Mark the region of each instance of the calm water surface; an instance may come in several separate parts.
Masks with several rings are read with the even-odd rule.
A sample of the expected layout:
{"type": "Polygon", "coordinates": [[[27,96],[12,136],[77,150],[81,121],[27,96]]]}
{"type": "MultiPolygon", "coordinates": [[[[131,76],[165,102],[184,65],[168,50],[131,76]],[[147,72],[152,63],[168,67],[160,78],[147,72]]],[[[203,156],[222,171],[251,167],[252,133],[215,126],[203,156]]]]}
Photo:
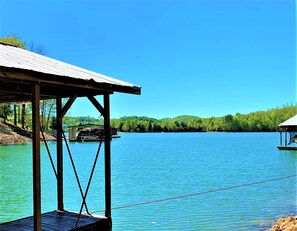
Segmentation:
{"type": "MultiPolygon", "coordinates": [[[[212,190],[276,178],[296,174],[297,151],[279,151],[276,147],[280,141],[278,133],[152,133],[143,134],[123,133],[121,138],[112,140],[112,207],[115,208],[126,205],[212,190]]],[[[278,217],[297,213],[296,188],[296,177],[244,187],[144,205],[112,210],[113,230],[264,230],[278,217]]],[[[32,191],[31,187],[32,177],[32,169],[31,144],[0,146],[0,172],[1,222],[32,215],[32,191]]],[[[70,147],[84,189],[87,182],[98,145],[98,143],[71,143],[70,147]]],[[[42,145],[42,202],[43,212],[54,210],[56,206],[56,193],[55,178],[44,145],[42,145]]],[[[91,187],[88,196],[87,203],[90,211],[99,211],[104,209],[104,189],[103,152],[101,151],[91,187]]],[[[64,159],[65,209],[79,211],[81,203],[81,198],[69,159],[65,148],[64,159]]],[[[55,142],[48,143],[53,154],[55,151],[55,142]]]]}

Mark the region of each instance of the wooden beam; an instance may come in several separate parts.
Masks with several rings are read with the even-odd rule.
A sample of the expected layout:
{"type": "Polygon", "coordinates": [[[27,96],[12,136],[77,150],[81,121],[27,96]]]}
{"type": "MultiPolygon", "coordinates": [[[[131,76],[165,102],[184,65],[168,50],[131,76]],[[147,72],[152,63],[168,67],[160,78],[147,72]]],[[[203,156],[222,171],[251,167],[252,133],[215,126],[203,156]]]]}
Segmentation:
{"type": "Polygon", "coordinates": [[[87,96],[87,97],[96,108],[101,114],[102,115],[104,116],[105,112],[104,113],[104,109],[101,105],[96,99],[94,96],[87,96]]]}
{"type": "Polygon", "coordinates": [[[117,84],[100,82],[96,82],[92,79],[88,80],[69,77],[65,78],[65,76],[53,75],[53,74],[37,72],[35,71],[18,68],[1,67],[0,72],[0,82],[2,77],[6,80],[12,79],[16,81],[19,80],[28,82],[33,82],[38,80],[42,85],[49,84],[57,85],[61,86],[61,82],[63,82],[63,86],[68,87],[78,87],[81,89],[92,89],[108,93],[110,94],[114,92],[120,92],[141,95],[141,88],[137,86],[128,86],[117,84]]]}
{"type": "Polygon", "coordinates": [[[57,121],[56,119],[57,127],[57,204],[58,210],[62,211],[64,210],[63,195],[63,159],[62,140],[62,115],[61,117],[62,109],[62,100],[59,96],[57,99],[56,97],[56,115],[57,121]]]}
{"type": "Polygon", "coordinates": [[[109,94],[104,94],[104,113],[105,111],[104,118],[104,125],[105,145],[104,143],[105,153],[105,216],[111,219],[111,147],[110,143],[111,139],[110,116],[110,103],[109,94]]]}
{"type": "Polygon", "coordinates": [[[68,100],[63,108],[61,108],[61,110],[59,114],[59,117],[62,117],[60,118],[58,118],[62,120],[62,119],[65,115],[73,103],[77,97],[76,93],[75,95],[70,97],[69,100],[68,100]]]}
{"type": "Polygon", "coordinates": [[[39,231],[41,231],[41,178],[40,155],[40,115],[39,111],[40,105],[40,85],[36,83],[35,83],[32,88],[32,114],[33,136],[33,203],[34,225],[34,230],[39,231]]]}
{"type": "Polygon", "coordinates": [[[39,83],[44,86],[47,85],[55,85],[67,87],[78,87],[81,89],[93,89],[113,92],[113,85],[105,83],[97,83],[94,81],[81,79],[70,77],[61,76],[48,73],[44,73],[20,68],[12,68],[1,66],[0,73],[0,82],[2,78],[7,81],[11,79],[16,82],[17,81],[33,82],[37,80],[41,82],[39,83]]]}
{"type": "MultiPolygon", "coordinates": [[[[0,77],[0,102],[10,102],[27,101],[31,101],[32,87],[31,88],[32,82],[25,82],[20,80],[14,79],[4,79],[0,77]]],[[[91,89],[81,86],[68,86],[64,84],[57,85],[57,84],[40,83],[40,92],[43,93],[39,96],[42,100],[47,99],[54,99],[57,97],[65,98],[72,97],[75,93],[78,97],[90,95],[101,95],[105,92],[97,89],[91,89]]]]}

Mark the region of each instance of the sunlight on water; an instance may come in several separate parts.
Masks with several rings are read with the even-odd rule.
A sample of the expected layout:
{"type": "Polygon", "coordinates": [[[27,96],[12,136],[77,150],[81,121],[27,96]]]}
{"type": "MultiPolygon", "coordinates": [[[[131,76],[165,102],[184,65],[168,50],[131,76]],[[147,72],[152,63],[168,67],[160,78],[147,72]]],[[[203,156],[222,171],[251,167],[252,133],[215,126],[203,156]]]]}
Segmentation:
{"type": "MultiPolygon", "coordinates": [[[[279,141],[278,133],[153,133],[142,134],[129,133],[121,134],[122,138],[112,140],[112,208],[121,206],[228,187],[296,174],[297,153],[293,151],[279,151],[276,147],[279,141]]],[[[113,230],[266,230],[274,220],[281,216],[296,214],[296,177],[261,184],[177,199],[127,208],[113,210],[113,230]]],[[[0,192],[2,213],[0,223],[32,214],[31,165],[31,144],[15,145],[0,146],[0,169],[1,184],[0,192]]],[[[70,146],[84,190],[85,189],[95,155],[99,143],[71,143],[70,146]]],[[[43,145],[42,147],[42,200],[43,212],[56,209],[56,194],[55,177],[43,145]]],[[[68,155],[65,148],[64,157],[65,209],[79,211],[81,198],[70,163],[68,155]]],[[[104,210],[104,184],[103,151],[99,157],[98,164],[90,190],[87,201],[90,211],[104,210]]],[[[55,153],[55,142],[49,143],[51,151],[55,153]]]]}

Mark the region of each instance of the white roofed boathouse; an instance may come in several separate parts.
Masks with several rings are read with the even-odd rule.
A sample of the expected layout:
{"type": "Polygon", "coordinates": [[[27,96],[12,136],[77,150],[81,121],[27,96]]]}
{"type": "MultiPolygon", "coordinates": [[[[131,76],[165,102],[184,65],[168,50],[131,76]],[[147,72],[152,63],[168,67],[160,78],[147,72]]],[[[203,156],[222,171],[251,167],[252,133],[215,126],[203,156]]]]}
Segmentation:
{"type": "MultiPolygon", "coordinates": [[[[0,104],[26,102],[32,102],[32,125],[33,129],[32,152],[32,168],[33,180],[32,184],[33,196],[33,216],[0,224],[0,230],[86,230],[112,230],[111,205],[111,166],[110,101],[110,97],[114,92],[118,92],[141,95],[141,87],[122,81],[85,69],[72,65],[7,44],[0,43],[0,104]],[[87,97],[98,111],[104,118],[104,134],[105,138],[104,151],[104,174],[103,179],[105,182],[104,192],[105,206],[105,213],[101,216],[93,216],[90,214],[82,214],[83,206],[87,210],[86,198],[88,191],[83,192],[80,187],[82,198],[81,207],[81,211],[74,212],[70,212],[64,207],[63,188],[63,147],[62,143],[65,136],[62,127],[63,118],[77,97],[87,97]],[[41,189],[40,139],[42,132],[40,126],[40,116],[39,111],[40,105],[40,101],[46,99],[56,99],[56,104],[57,144],[56,163],[52,165],[56,175],[57,183],[57,210],[41,213],[42,206],[41,189]],[[98,102],[95,96],[99,96],[103,98],[103,106],[98,102]],[[62,99],[67,99],[66,105],[62,106],[62,99]]],[[[91,172],[88,187],[91,182],[93,174],[91,172]]],[[[94,161],[93,170],[95,168],[96,162],[94,161]]],[[[0,213],[6,213],[2,209],[0,213]]]]}
{"type": "Polygon", "coordinates": [[[297,115],[296,115],[291,118],[287,120],[280,124],[279,123],[280,139],[280,146],[278,146],[278,149],[283,150],[297,150],[297,145],[296,147],[297,139],[297,115]],[[283,135],[284,132],[284,137],[283,135]]]}

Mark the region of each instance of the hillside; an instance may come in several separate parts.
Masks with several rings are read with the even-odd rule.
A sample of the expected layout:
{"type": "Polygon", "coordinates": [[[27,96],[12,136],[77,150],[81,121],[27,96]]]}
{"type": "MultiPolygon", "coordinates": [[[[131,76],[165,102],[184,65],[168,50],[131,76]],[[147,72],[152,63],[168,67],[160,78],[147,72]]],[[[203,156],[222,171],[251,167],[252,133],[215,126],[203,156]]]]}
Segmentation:
{"type": "Polygon", "coordinates": [[[30,142],[31,140],[31,134],[30,132],[13,125],[6,123],[0,122],[0,144],[4,144],[23,143],[30,142]]]}
{"type": "MultiPolygon", "coordinates": [[[[9,144],[24,143],[31,142],[32,138],[32,131],[26,130],[19,127],[11,124],[9,123],[4,123],[0,121],[0,144],[9,144]]],[[[55,138],[49,135],[45,134],[45,138],[48,140],[52,140],[55,139],[55,138]]]]}

